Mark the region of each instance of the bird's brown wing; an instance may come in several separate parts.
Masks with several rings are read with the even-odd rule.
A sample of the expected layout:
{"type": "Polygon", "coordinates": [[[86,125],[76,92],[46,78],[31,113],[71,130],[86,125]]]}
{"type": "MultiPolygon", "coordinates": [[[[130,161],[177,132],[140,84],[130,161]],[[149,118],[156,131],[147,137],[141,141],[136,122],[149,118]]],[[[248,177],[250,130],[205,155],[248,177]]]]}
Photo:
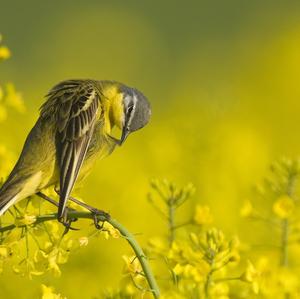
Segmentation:
{"type": "Polygon", "coordinates": [[[66,204],[74,185],[85,157],[94,129],[97,113],[99,113],[100,105],[99,96],[96,90],[90,85],[70,81],[60,86],[52,96],[55,96],[55,93],[60,97],[59,104],[60,106],[57,112],[57,124],[56,143],[58,159],[60,170],[60,197],[58,213],[59,218],[63,217],[66,204]]]}

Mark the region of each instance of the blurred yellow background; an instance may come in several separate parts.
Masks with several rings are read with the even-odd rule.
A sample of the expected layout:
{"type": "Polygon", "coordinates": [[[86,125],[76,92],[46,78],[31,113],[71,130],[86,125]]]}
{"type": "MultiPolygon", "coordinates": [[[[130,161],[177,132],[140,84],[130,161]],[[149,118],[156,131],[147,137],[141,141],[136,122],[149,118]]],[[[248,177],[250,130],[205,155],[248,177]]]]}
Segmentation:
{"type": "MultiPolygon", "coordinates": [[[[167,178],[181,184],[192,181],[197,189],[194,202],[209,203],[217,225],[230,234],[242,233],[239,210],[243,200],[249,196],[252,186],[263,177],[270,162],[283,155],[295,157],[300,153],[299,123],[300,101],[300,1],[241,1],[233,0],[202,1],[9,1],[1,0],[0,5],[0,30],[13,56],[1,64],[0,81],[12,81],[22,93],[27,110],[25,114],[10,112],[7,121],[0,124],[1,141],[17,158],[25,138],[36,119],[45,94],[58,81],[73,78],[113,79],[140,89],[152,103],[153,116],[149,125],[129,138],[124,146],[118,149],[108,158],[98,163],[82,189],[81,196],[86,201],[109,212],[132,231],[141,234],[137,237],[143,245],[151,235],[166,232],[161,220],[145,200],[151,177],[167,178]]],[[[32,281],[5,273],[0,280],[1,298],[35,298],[41,282],[52,285],[69,298],[98,298],[104,287],[117,285],[121,277],[122,263],[121,255],[129,250],[122,240],[103,241],[95,240],[86,248],[74,254],[67,265],[62,267],[62,279],[45,276],[32,281]]],[[[187,215],[191,212],[187,209],[182,213],[187,215]]]]}

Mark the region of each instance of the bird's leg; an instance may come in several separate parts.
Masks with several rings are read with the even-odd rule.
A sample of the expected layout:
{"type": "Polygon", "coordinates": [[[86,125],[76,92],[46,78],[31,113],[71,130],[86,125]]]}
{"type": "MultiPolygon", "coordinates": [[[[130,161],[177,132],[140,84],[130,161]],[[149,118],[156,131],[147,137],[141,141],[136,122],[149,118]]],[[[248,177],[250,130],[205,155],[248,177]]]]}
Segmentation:
{"type": "Polygon", "coordinates": [[[56,206],[57,207],[58,207],[58,203],[54,200],[48,196],[41,192],[37,192],[36,195],[44,199],[50,203],[56,206]]]}
{"type": "MultiPolygon", "coordinates": [[[[104,218],[105,219],[109,220],[110,219],[110,215],[106,212],[98,209],[87,204],[75,198],[70,196],[69,199],[70,200],[78,205],[83,207],[92,213],[94,217],[94,224],[96,228],[97,229],[101,229],[103,228],[103,224],[101,225],[99,225],[100,219],[99,221],[99,216],[104,218]]],[[[59,196],[59,189],[58,191],[55,187],[55,191],[59,196]]]]}
{"type": "MultiPolygon", "coordinates": [[[[59,223],[60,222],[65,226],[66,230],[64,234],[65,234],[70,230],[79,230],[76,228],[71,227],[71,223],[76,221],[78,220],[77,218],[69,219],[68,218],[68,210],[76,211],[73,209],[66,208],[63,216],[59,218],[58,219],[59,223]]],[[[36,195],[44,199],[57,207],[60,205],[54,200],[48,196],[41,192],[37,192],[36,195]]]]}

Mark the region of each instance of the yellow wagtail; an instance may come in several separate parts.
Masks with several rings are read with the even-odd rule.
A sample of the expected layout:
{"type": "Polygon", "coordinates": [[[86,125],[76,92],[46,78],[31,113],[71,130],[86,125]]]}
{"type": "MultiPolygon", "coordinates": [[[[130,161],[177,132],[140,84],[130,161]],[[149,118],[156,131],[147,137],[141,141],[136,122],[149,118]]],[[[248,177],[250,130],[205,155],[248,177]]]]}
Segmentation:
{"type": "Polygon", "coordinates": [[[66,225],[66,204],[75,183],[80,181],[88,175],[96,159],[111,153],[116,145],[121,145],[129,134],[143,127],[148,123],[151,113],[150,104],[144,95],[139,91],[114,81],[78,80],[66,80],[54,86],[46,96],[46,102],[41,106],[39,118],[26,139],[22,152],[14,168],[0,190],[0,215],[17,202],[39,192],[43,189],[52,185],[59,188],[58,219],[66,225]],[[114,126],[118,127],[122,132],[120,140],[111,136],[111,131],[114,126]]]}

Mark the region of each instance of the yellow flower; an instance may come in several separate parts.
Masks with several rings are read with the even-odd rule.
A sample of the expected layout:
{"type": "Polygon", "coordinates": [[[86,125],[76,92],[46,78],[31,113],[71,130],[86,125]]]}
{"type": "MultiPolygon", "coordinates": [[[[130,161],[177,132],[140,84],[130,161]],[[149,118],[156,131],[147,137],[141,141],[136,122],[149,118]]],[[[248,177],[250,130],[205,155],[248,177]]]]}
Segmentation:
{"type": "Polygon", "coordinates": [[[197,205],[195,209],[194,220],[195,223],[200,225],[209,224],[213,222],[213,218],[211,212],[210,213],[210,208],[207,206],[197,205]]]}
{"type": "Polygon", "coordinates": [[[88,245],[89,241],[88,237],[83,237],[85,236],[81,237],[78,239],[79,243],[80,248],[81,247],[84,247],[88,245]]]}
{"type": "Polygon", "coordinates": [[[38,276],[43,274],[45,272],[37,270],[34,263],[31,259],[27,258],[26,259],[16,265],[13,265],[12,270],[13,268],[14,273],[18,274],[24,277],[25,276],[26,276],[30,279],[32,279],[32,276],[38,276]]]}
{"type": "Polygon", "coordinates": [[[0,60],[3,59],[3,60],[7,59],[11,56],[11,52],[10,51],[7,47],[3,46],[0,46],[0,60]]]}
{"type": "Polygon", "coordinates": [[[69,246],[67,241],[66,247],[67,245],[67,250],[62,249],[64,248],[54,246],[47,256],[48,260],[48,266],[47,270],[51,272],[54,276],[58,277],[61,275],[61,271],[59,267],[59,264],[63,264],[67,262],[69,257],[69,246]]]}
{"type": "Polygon", "coordinates": [[[122,257],[125,263],[124,272],[125,273],[138,274],[142,272],[142,269],[139,261],[137,257],[133,256],[122,255],[124,256],[122,257]]]}
{"type": "Polygon", "coordinates": [[[174,268],[173,266],[173,271],[177,276],[182,274],[184,270],[184,266],[180,265],[182,264],[177,263],[175,266],[174,268]]]}
{"type": "Polygon", "coordinates": [[[42,295],[41,299],[66,299],[66,297],[63,297],[63,296],[59,294],[55,294],[53,288],[51,287],[45,286],[47,285],[42,284],[41,287],[42,295]]]}
{"type": "Polygon", "coordinates": [[[295,206],[294,202],[292,198],[286,195],[283,195],[276,200],[273,206],[273,212],[280,218],[285,219],[290,217],[294,210],[295,206]]]}
{"type": "Polygon", "coordinates": [[[21,217],[17,217],[15,221],[15,225],[18,226],[22,226],[26,225],[27,226],[32,224],[36,222],[36,215],[33,215],[25,214],[21,217]]]}
{"type": "Polygon", "coordinates": [[[183,276],[188,279],[192,279],[194,281],[198,283],[204,281],[209,270],[208,264],[203,261],[198,261],[202,264],[196,264],[198,265],[194,266],[190,264],[185,265],[183,269],[183,276]]]}
{"type": "Polygon", "coordinates": [[[176,241],[174,241],[171,246],[171,248],[168,255],[169,258],[175,260],[179,260],[181,257],[182,250],[179,246],[176,241]]]}
{"type": "Polygon", "coordinates": [[[109,239],[109,237],[115,238],[119,238],[121,235],[121,234],[118,229],[114,228],[110,223],[106,222],[104,222],[103,227],[102,231],[101,229],[101,234],[105,236],[104,237],[105,239],[109,239]]]}
{"type": "Polygon", "coordinates": [[[203,241],[202,242],[205,249],[210,252],[210,254],[218,252],[223,251],[228,247],[228,243],[226,239],[225,238],[224,233],[216,228],[213,228],[207,231],[203,241]]]}
{"type": "Polygon", "coordinates": [[[246,282],[251,282],[253,281],[255,276],[256,276],[256,270],[251,262],[248,259],[247,263],[247,267],[244,273],[242,274],[241,279],[242,280],[246,282]]]}
{"type": "Polygon", "coordinates": [[[48,266],[47,270],[51,272],[55,277],[60,277],[61,273],[61,271],[57,263],[56,257],[54,256],[49,256],[48,262],[48,266]]]}
{"type": "Polygon", "coordinates": [[[240,216],[244,218],[246,218],[252,216],[254,211],[252,204],[250,200],[246,200],[243,205],[240,211],[240,216]]]}
{"type": "Polygon", "coordinates": [[[48,256],[45,252],[39,249],[40,250],[37,250],[35,251],[33,259],[35,263],[39,263],[47,260],[48,256]]]}
{"type": "Polygon", "coordinates": [[[210,266],[203,260],[199,260],[198,262],[193,265],[188,263],[184,265],[177,264],[173,269],[174,273],[178,276],[183,276],[184,278],[191,279],[195,282],[199,283],[204,281],[206,277],[210,270],[210,266]]]}
{"type": "Polygon", "coordinates": [[[251,283],[252,284],[252,288],[255,294],[257,294],[259,291],[259,286],[258,281],[259,277],[259,273],[255,268],[252,263],[248,260],[247,262],[247,266],[245,272],[241,275],[240,279],[245,282],[251,283]]]}

